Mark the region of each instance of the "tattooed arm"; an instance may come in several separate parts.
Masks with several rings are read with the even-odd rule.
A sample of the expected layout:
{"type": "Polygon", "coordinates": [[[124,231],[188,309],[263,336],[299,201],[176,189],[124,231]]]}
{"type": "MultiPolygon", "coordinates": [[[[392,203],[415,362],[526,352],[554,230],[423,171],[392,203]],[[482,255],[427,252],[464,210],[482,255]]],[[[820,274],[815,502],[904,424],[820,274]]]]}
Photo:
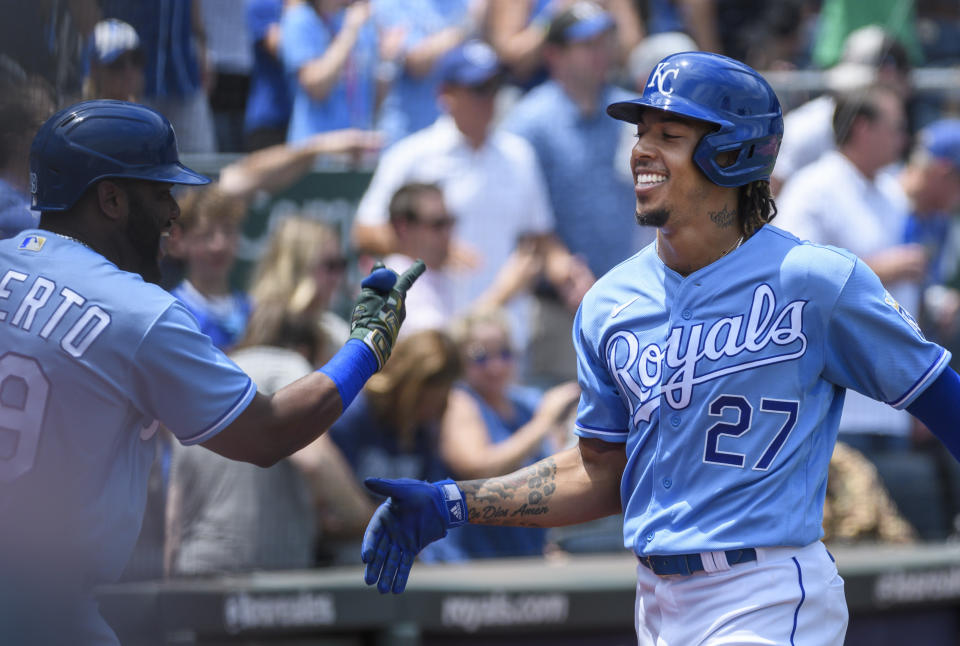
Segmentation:
{"type": "Polygon", "coordinates": [[[621,509],[619,486],[626,461],[624,444],[607,443],[601,440],[581,438],[577,446],[551,456],[535,464],[503,476],[458,483],[464,494],[471,524],[551,527],[574,524],[618,513],[621,509]]]}

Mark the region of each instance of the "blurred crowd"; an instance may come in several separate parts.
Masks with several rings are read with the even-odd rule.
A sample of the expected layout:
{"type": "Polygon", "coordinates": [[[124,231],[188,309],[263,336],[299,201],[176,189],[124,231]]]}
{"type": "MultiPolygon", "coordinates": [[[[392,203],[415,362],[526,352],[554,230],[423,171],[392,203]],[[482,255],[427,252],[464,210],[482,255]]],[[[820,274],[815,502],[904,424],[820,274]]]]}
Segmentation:
{"type": "MultiPolygon", "coordinates": [[[[960,71],[960,6],[950,0],[269,0],[33,0],[0,25],[0,238],[39,223],[30,208],[29,149],[34,131],[55,109],[85,98],[146,102],[171,119],[185,155],[223,154],[214,184],[180,193],[181,214],[166,246],[165,285],[192,311],[203,330],[269,394],[323,364],[349,335],[339,302],[377,258],[399,273],[420,257],[429,269],[409,293],[406,322],[393,356],[325,437],[274,467],[265,470],[161,437],[146,521],[127,579],[355,563],[361,534],[376,504],[360,485],[367,476],[470,479],[507,473],[569,444],[579,392],[570,329],[579,301],[595,279],[653,239],[654,232],[636,227],[629,157],[633,132],[604,113],[607,104],[639,94],[661,57],[693,48],[722,53],[769,72],[821,71],[817,88],[784,88],[785,136],[771,182],[780,211],[773,224],[814,242],[846,247],[866,260],[923,333],[960,355],[960,101],[955,88],[917,87],[917,70],[960,71]],[[271,223],[267,242],[242,282],[235,273],[243,227],[254,199],[281,194],[331,155],[371,177],[345,229],[313,213],[295,213],[271,223]]],[[[945,450],[907,415],[848,392],[827,497],[824,526],[828,542],[944,540],[960,534],[960,471],[945,450]]],[[[422,552],[423,561],[622,550],[618,519],[562,531],[468,527],[422,552]]]]}

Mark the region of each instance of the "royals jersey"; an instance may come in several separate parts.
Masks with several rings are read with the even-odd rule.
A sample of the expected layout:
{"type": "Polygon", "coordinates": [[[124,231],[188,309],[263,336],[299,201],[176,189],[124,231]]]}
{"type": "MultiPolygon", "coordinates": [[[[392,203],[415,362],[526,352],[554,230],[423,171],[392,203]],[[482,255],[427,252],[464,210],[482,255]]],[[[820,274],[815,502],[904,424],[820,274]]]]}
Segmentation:
{"type": "Polygon", "coordinates": [[[685,277],[664,266],[653,243],[603,276],[586,295],[574,323],[581,395],[576,428],[579,436],[626,443],[627,462],[621,485],[625,545],[640,555],[687,553],[764,546],[802,546],[820,539],[828,466],[836,436],[845,389],[853,389],[897,408],[907,407],[948,365],[949,352],[923,338],[913,318],[889,295],[869,268],[847,251],[804,242],[768,224],[727,256],[685,277]]]}
{"type": "Polygon", "coordinates": [[[30,230],[0,243],[0,519],[0,566],[64,577],[84,587],[118,578],[130,555],[144,514],[148,471],[153,457],[155,433],[162,423],[185,444],[201,443],[218,433],[246,407],[256,392],[250,379],[198,332],[195,320],[169,293],[116,266],[84,245],[41,230],[30,230]]]}

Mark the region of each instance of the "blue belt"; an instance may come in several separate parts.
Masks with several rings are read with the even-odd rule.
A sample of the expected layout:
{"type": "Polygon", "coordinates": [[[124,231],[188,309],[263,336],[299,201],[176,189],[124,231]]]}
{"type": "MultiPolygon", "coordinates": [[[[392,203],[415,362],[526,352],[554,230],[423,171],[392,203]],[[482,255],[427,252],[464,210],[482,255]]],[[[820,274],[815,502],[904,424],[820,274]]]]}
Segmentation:
{"type": "MultiPolygon", "coordinates": [[[[638,556],[638,561],[658,575],[674,575],[678,574],[689,575],[705,570],[700,553],[693,554],[638,556]]],[[[756,550],[752,548],[727,550],[725,553],[728,564],[733,565],[757,560],[756,550]]]]}

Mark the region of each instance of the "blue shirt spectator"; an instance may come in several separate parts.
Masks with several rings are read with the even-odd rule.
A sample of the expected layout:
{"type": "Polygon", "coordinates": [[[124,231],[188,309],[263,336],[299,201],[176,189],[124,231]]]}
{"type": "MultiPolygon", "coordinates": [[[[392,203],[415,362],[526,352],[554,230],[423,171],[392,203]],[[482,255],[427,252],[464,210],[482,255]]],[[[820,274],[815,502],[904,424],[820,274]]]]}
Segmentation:
{"type": "Polygon", "coordinates": [[[116,17],[132,25],[140,37],[145,55],[145,81],[144,93],[147,98],[172,96],[177,97],[190,96],[202,87],[197,52],[194,46],[193,0],[154,0],[150,2],[130,2],[126,0],[103,0],[103,17],[116,17]]]}
{"type": "Polygon", "coordinates": [[[288,143],[297,143],[316,133],[345,128],[371,129],[374,123],[376,103],[376,67],[378,60],[378,40],[375,26],[369,21],[360,26],[355,41],[337,78],[322,99],[315,99],[300,81],[299,74],[304,65],[323,56],[345,25],[345,17],[350,8],[340,10],[328,15],[320,15],[311,3],[291,5],[284,13],[281,24],[283,39],[281,48],[284,67],[290,83],[293,105],[287,137],[288,143]]]}
{"type": "MultiPolygon", "coordinates": [[[[474,525],[468,524],[449,534],[447,542],[453,544],[464,559],[522,556],[542,556],[547,540],[547,530],[543,528],[474,525]]],[[[508,419],[501,415],[474,390],[465,384],[457,386],[475,401],[492,443],[496,444],[507,440],[512,434],[531,420],[541,393],[535,389],[518,386],[512,386],[507,389],[507,397],[513,407],[513,413],[508,419]]],[[[523,462],[524,467],[546,457],[548,452],[542,449],[523,462]]]]}
{"type": "Polygon", "coordinates": [[[445,53],[468,38],[472,31],[468,0],[374,0],[375,19],[383,29],[402,28],[405,34],[404,51],[407,57],[406,63],[398,71],[382,106],[379,127],[384,133],[386,145],[390,145],[405,136],[431,125],[440,114],[437,96],[440,80],[438,70],[434,67],[426,72],[413,70],[410,54],[434,37],[433,60],[434,64],[445,53]]]}
{"type": "MultiPolygon", "coordinates": [[[[250,79],[250,87],[244,122],[244,131],[248,149],[260,148],[255,141],[258,131],[277,131],[285,134],[291,113],[291,101],[289,89],[278,49],[271,50],[270,32],[273,28],[279,33],[284,0],[248,0],[246,9],[249,38],[253,46],[253,66],[250,79]]],[[[282,143],[283,137],[273,139],[272,143],[282,143]]]]}
{"type": "MultiPolygon", "coordinates": [[[[533,89],[519,101],[507,117],[505,128],[526,138],[534,147],[543,171],[555,217],[556,232],[571,252],[583,256],[595,276],[600,276],[636,248],[638,228],[633,217],[635,203],[632,182],[628,174],[617,169],[615,163],[628,164],[616,153],[625,136],[621,125],[600,110],[586,116],[557,82],[550,80],[533,89]]],[[[598,107],[633,97],[616,86],[607,86],[601,92],[598,107]]]]}

